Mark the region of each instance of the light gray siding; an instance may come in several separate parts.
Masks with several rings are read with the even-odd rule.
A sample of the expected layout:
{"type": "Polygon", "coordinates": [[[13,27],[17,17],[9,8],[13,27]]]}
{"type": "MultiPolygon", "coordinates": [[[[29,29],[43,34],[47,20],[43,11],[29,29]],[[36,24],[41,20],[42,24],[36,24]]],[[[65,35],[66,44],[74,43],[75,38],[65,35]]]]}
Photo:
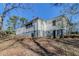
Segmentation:
{"type": "Polygon", "coordinates": [[[66,35],[67,31],[69,31],[69,23],[68,23],[68,19],[66,17],[61,16],[56,18],[55,19],[47,20],[47,21],[40,19],[39,17],[38,19],[32,21],[32,22],[29,22],[29,23],[32,23],[31,27],[29,27],[27,28],[27,26],[30,26],[29,24],[26,24],[26,27],[19,29],[16,31],[16,34],[22,34],[23,33],[25,35],[30,37],[33,35],[34,37],[47,37],[47,36],[53,36],[54,34],[53,34],[55,30],[55,34],[57,36],[61,35],[61,34],[65,34],[66,35]],[[56,24],[53,24],[54,23],[53,21],[55,21],[56,24]],[[62,33],[61,33],[61,30],[62,30],[62,33]],[[20,31],[20,32],[19,32],[20,31]],[[19,32],[19,33],[18,32],[19,32]]]}

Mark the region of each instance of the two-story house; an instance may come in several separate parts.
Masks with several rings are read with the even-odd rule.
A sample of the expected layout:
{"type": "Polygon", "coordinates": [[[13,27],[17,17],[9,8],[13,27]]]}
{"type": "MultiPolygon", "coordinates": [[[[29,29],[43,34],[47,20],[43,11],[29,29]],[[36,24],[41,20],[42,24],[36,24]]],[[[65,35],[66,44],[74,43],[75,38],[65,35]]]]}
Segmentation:
{"type": "Polygon", "coordinates": [[[52,38],[60,37],[69,33],[69,25],[70,27],[68,19],[66,16],[59,16],[54,18],[53,18],[49,20],[44,20],[40,18],[38,18],[38,17],[29,22],[25,25],[25,27],[17,29],[16,30],[16,34],[21,35],[21,34],[25,35],[29,37],[33,36],[34,37],[54,37],[52,38]]]}

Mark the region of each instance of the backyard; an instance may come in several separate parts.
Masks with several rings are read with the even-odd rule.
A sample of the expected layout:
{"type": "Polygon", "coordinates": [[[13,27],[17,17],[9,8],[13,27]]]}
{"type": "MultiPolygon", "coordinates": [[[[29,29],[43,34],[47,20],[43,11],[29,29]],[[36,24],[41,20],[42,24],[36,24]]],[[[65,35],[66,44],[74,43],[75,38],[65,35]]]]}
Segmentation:
{"type": "Polygon", "coordinates": [[[73,38],[66,38],[56,39],[42,38],[28,38],[30,37],[15,35],[17,36],[13,35],[15,36],[11,35],[13,36],[8,36],[8,37],[2,40],[1,38],[0,43],[0,55],[3,56],[1,55],[8,56],[79,56],[79,38],[78,37],[76,38],[77,37],[73,38]]]}

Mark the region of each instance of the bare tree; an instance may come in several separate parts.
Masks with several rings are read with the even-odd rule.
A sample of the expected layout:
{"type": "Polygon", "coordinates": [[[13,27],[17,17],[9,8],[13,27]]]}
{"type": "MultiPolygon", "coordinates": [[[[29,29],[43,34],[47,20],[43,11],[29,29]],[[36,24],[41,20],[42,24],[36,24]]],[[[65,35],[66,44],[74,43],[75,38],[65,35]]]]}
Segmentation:
{"type": "Polygon", "coordinates": [[[27,4],[17,3],[19,4],[15,3],[8,3],[4,4],[4,10],[1,15],[2,22],[1,23],[1,27],[0,31],[2,29],[3,25],[4,18],[5,18],[7,14],[11,11],[19,8],[22,9],[31,9],[31,4],[27,4]]]}
{"type": "Polygon", "coordinates": [[[62,7],[62,10],[60,12],[61,15],[65,15],[69,17],[69,19],[68,20],[70,25],[69,28],[70,31],[68,32],[70,33],[74,25],[72,22],[74,16],[78,14],[79,14],[79,4],[75,3],[74,4],[64,3],[56,3],[54,4],[49,4],[53,7],[62,7]]]}
{"type": "Polygon", "coordinates": [[[74,4],[64,3],[51,3],[51,5],[50,3],[51,7],[62,7],[62,10],[59,12],[63,15],[68,15],[70,19],[71,22],[73,16],[79,14],[79,4],[75,3],[74,4]]]}

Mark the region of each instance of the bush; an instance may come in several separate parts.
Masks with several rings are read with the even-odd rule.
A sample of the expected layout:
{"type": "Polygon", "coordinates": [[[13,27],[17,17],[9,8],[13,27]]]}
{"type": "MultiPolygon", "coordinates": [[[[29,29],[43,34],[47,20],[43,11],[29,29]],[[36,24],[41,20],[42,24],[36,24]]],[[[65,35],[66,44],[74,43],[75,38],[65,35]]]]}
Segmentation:
{"type": "Polygon", "coordinates": [[[7,35],[8,34],[15,34],[15,31],[7,31],[9,30],[5,31],[7,35]]]}
{"type": "Polygon", "coordinates": [[[0,31],[0,39],[4,39],[11,35],[11,34],[15,34],[15,32],[5,31],[0,31]]]}

